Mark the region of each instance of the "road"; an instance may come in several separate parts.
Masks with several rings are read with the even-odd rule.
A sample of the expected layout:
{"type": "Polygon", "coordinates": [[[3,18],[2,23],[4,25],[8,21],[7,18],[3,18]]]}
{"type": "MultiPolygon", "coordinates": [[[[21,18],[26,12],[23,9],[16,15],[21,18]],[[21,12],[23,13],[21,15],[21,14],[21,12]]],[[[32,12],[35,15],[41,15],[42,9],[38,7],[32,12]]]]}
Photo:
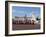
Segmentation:
{"type": "Polygon", "coordinates": [[[32,24],[20,24],[16,25],[18,24],[13,24],[12,27],[13,30],[29,30],[40,29],[40,24],[30,25],[32,24]]]}

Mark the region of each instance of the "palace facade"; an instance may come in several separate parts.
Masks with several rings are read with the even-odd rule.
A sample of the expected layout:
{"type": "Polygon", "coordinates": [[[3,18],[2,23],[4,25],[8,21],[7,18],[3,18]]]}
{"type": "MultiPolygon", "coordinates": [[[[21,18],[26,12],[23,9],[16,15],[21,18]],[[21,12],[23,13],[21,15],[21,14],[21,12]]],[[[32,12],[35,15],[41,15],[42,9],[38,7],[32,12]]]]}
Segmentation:
{"type": "Polygon", "coordinates": [[[12,18],[13,22],[14,23],[18,24],[21,23],[23,24],[28,23],[29,24],[34,23],[32,24],[37,23],[38,23],[38,22],[35,17],[33,13],[32,12],[32,16],[31,17],[27,17],[27,15],[23,16],[25,17],[20,17],[16,16],[12,18]]]}

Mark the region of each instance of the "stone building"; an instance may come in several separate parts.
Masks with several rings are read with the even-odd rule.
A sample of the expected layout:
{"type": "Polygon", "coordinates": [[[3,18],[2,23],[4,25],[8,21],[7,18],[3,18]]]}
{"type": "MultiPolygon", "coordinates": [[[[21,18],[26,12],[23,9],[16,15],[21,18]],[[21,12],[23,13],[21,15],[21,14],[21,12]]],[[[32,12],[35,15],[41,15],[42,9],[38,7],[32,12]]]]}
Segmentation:
{"type": "Polygon", "coordinates": [[[26,22],[29,23],[27,22],[32,23],[38,23],[38,21],[37,21],[35,16],[33,12],[32,11],[32,16],[31,17],[27,17],[26,13],[24,17],[20,17],[16,16],[12,18],[13,20],[19,22],[17,23],[23,22],[24,23],[26,22]]]}

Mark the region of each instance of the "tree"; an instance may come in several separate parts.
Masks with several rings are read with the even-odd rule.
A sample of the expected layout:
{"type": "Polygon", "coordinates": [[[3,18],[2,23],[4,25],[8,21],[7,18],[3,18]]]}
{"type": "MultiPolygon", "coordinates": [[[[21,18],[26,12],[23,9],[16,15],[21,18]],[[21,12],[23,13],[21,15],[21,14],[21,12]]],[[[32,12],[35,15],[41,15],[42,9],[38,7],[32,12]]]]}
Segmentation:
{"type": "Polygon", "coordinates": [[[38,18],[37,16],[36,20],[40,20],[39,16],[38,18]]]}

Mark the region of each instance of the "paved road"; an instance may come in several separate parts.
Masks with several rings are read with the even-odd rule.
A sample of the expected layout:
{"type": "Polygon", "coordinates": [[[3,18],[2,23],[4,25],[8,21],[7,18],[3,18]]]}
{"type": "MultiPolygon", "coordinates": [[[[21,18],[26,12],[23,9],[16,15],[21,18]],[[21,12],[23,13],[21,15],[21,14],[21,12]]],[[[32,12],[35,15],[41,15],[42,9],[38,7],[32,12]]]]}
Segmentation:
{"type": "Polygon", "coordinates": [[[24,24],[20,24],[16,25],[18,24],[13,24],[13,30],[29,30],[30,28],[30,30],[34,29],[32,30],[36,29],[40,29],[40,24],[30,25],[32,24],[28,24],[22,25],[24,24]]]}

